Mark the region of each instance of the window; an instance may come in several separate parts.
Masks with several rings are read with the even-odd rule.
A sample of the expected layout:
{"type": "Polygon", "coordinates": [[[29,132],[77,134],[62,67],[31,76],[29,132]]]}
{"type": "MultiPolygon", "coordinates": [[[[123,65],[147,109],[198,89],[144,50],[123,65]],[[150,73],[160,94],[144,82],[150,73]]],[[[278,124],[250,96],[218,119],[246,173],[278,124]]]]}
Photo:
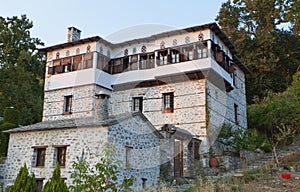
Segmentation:
{"type": "Polygon", "coordinates": [[[206,45],[202,44],[198,45],[196,47],[196,56],[198,59],[202,58],[206,58],[207,56],[207,49],[206,45]]]}
{"type": "Polygon", "coordinates": [[[158,52],[158,58],[157,56],[158,62],[156,62],[160,65],[164,65],[168,63],[168,52],[169,51],[166,50],[158,52]]]}
{"type": "Polygon", "coordinates": [[[34,150],[32,158],[32,166],[35,167],[44,167],[45,165],[45,159],[46,151],[46,147],[34,147],[34,150]]]}
{"type": "Polygon", "coordinates": [[[134,111],[138,111],[142,112],[143,108],[143,98],[141,97],[134,97],[133,99],[133,103],[132,110],[134,111]]]}
{"type": "Polygon", "coordinates": [[[200,141],[197,139],[193,139],[189,142],[188,146],[188,150],[190,154],[190,157],[195,161],[201,160],[200,159],[200,155],[199,151],[200,147],[200,141]]]}
{"type": "Polygon", "coordinates": [[[82,59],[82,55],[78,55],[78,56],[73,57],[73,61],[72,70],[74,71],[82,69],[81,68],[82,59]]]}
{"type": "Polygon", "coordinates": [[[125,49],[124,52],[124,56],[128,56],[128,49],[125,49]]]}
{"type": "Polygon", "coordinates": [[[80,49],[78,48],[77,47],[76,52],[77,55],[80,54],[80,49]]]}
{"type": "Polygon", "coordinates": [[[177,39],[173,39],[173,46],[176,46],[177,44],[177,39]]]}
{"type": "Polygon", "coordinates": [[[137,70],[138,68],[138,55],[132,55],[130,58],[130,70],[137,70]]]}
{"type": "Polygon", "coordinates": [[[146,69],[147,67],[147,55],[142,55],[144,56],[140,56],[140,69],[146,69]]]}
{"type": "Polygon", "coordinates": [[[132,168],[131,167],[130,163],[130,159],[132,147],[129,146],[128,143],[126,143],[125,148],[125,167],[128,169],[132,168]]]}
{"type": "Polygon", "coordinates": [[[146,188],[146,184],[147,178],[142,178],[142,189],[145,189],[146,188]]]}
{"type": "Polygon", "coordinates": [[[58,51],[56,54],[56,59],[59,59],[60,57],[60,53],[58,51]]]}
{"type": "Polygon", "coordinates": [[[85,53],[84,62],[84,69],[92,68],[93,66],[93,53],[87,53],[86,55],[85,53]]]}
{"type": "Polygon", "coordinates": [[[233,80],[233,84],[236,88],[237,86],[237,81],[236,72],[233,70],[232,76],[233,80]]]}
{"type": "Polygon", "coordinates": [[[101,45],[100,49],[100,53],[103,54],[103,47],[101,45]]]}
{"type": "Polygon", "coordinates": [[[185,38],[185,43],[190,43],[190,38],[191,37],[187,36],[185,38]]]}
{"type": "Polygon", "coordinates": [[[160,45],[160,49],[165,49],[165,42],[163,41],[161,41],[160,45]]]}
{"type": "Polygon", "coordinates": [[[185,47],[182,49],[183,55],[183,61],[188,61],[193,60],[194,56],[194,51],[193,46],[187,46],[189,47],[185,47]]]}
{"type": "Polygon", "coordinates": [[[205,40],[204,39],[204,35],[201,31],[198,36],[198,40],[201,41],[205,40]]]}
{"type": "Polygon", "coordinates": [[[43,180],[45,179],[41,178],[36,178],[36,185],[35,192],[42,192],[43,186],[43,180]]]}
{"type": "Polygon", "coordinates": [[[55,163],[58,163],[59,166],[63,166],[63,168],[66,164],[66,153],[67,147],[65,146],[61,147],[56,147],[55,149],[55,153],[56,159],[55,163]]]}
{"type": "Polygon", "coordinates": [[[235,124],[238,125],[239,125],[238,116],[238,105],[236,104],[234,104],[234,112],[235,124]]]}
{"type": "Polygon", "coordinates": [[[163,96],[163,109],[165,113],[172,113],[174,109],[174,96],[173,92],[169,92],[171,93],[164,93],[163,96]]]}
{"type": "Polygon", "coordinates": [[[85,52],[90,53],[91,49],[91,46],[89,44],[87,47],[87,51],[85,52]]]}
{"type": "Polygon", "coordinates": [[[143,53],[146,53],[147,49],[145,45],[143,45],[141,49],[142,54],[143,53]]]}
{"type": "Polygon", "coordinates": [[[137,53],[137,48],[135,46],[132,51],[134,55],[135,54],[137,53]]]}
{"type": "Polygon", "coordinates": [[[68,95],[70,96],[65,96],[64,99],[64,114],[71,114],[72,108],[72,95],[68,95]]]}
{"type": "Polygon", "coordinates": [[[180,52],[177,50],[171,50],[170,53],[171,58],[169,59],[171,59],[171,63],[176,63],[180,62],[180,52]]]}

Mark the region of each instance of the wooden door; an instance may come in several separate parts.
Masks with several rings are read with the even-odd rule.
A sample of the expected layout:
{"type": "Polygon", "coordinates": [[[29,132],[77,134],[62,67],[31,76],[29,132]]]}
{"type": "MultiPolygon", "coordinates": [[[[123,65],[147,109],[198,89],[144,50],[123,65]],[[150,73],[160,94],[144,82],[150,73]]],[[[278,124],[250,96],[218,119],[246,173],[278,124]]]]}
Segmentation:
{"type": "Polygon", "coordinates": [[[175,139],[174,148],[174,176],[177,177],[182,177],[183,175],[183,156],[182,145],[182,141],[178,140],[175,139]]]}

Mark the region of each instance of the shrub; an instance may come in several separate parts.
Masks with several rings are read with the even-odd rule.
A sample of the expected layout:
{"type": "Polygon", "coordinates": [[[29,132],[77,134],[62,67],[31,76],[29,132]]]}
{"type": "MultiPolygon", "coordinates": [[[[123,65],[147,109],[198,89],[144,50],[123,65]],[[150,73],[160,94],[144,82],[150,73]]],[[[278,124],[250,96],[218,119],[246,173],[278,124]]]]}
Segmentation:
{"type": "Polygon", "coordinates": [[[48,180],[43,189],[42,192],[67,192],[69,191],[67,186],[64,180],[61,176],[61,173],[60,168],[58,164],[56,164],[56,166],[53,172],[53,173],[52,177],[48,180]]]}
{"type": "Polygon", "coordinates": [[[14,183],[9,189],[8,191],[11,192],[34,192],[35,190],[36,185],[35,176],[34,174],[30,175],[29,174],[26,164],[24,164],[24,166],[20,168],[19,172],[14,183]]]}

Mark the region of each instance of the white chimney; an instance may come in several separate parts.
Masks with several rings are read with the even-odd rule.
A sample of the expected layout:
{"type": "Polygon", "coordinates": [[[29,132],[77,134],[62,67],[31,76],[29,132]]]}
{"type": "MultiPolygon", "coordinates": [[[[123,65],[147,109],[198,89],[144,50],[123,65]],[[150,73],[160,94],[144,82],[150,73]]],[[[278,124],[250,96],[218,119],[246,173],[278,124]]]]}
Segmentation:
{"type": "Polygon", "coordinates": [[[69,27],[68,30],[68,42],[70,42],[75,41],[80,39],[81,31],[78,29],[74,27],[69,27]]]}

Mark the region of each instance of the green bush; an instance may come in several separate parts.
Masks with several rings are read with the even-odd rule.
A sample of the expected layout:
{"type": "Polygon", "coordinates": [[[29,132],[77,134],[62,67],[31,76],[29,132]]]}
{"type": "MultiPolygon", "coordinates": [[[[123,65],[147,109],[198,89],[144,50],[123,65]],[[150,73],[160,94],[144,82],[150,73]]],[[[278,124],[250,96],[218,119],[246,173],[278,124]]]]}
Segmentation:
{"type": "Polygon", "coordinates": [[[248,117],[248,127],[251,129],[257,129],[261,133],[265,133],[271,139],[273,134],[279,131],[278,127],[283,125],[286,126],[290,126],[296,129],[300,124],[300,74],[294,74],[294,80],[292,84],[285,92],[278,94],[271,94],[267,97],[263,103],[254,104],[247,107],[248,117]]]}
{"type": "Polygon", "coordinates": [[[30,176],[27,168],[25,163],[24,166],[20,168],[20,170],[15,181],[14,180],[14,184],[10,187],[8,191],[11,192],[34,192],[35,190],[36,184],[35,177],[35,176],[32,172],[32,176],[31,174],[30,176]]]}
{"type": "Polygon", "coordinates": [[[61,173],[60,168],[58,164],[56,164],[56,166],[53,172],[53,173],[52,177],[48,180],[43,189],[42,192],[67,192],[69,191],[67,186],[64,180],[61,176],[61,173]]]}
{"type": "Polygon", "coordinates": [[[218,141],[223,144],[237,149],[238,150],[243,150],[241,149],[253,151],[259,148],[267,152],[269,152],[272,150],[272,146],[270,141],[266,135],[264,134],[258,133],[258,131],[254,129],[248,129],[244,130],[244,129],[226,124],[225,123],[222,127],[217,140],[218,141]]]}

